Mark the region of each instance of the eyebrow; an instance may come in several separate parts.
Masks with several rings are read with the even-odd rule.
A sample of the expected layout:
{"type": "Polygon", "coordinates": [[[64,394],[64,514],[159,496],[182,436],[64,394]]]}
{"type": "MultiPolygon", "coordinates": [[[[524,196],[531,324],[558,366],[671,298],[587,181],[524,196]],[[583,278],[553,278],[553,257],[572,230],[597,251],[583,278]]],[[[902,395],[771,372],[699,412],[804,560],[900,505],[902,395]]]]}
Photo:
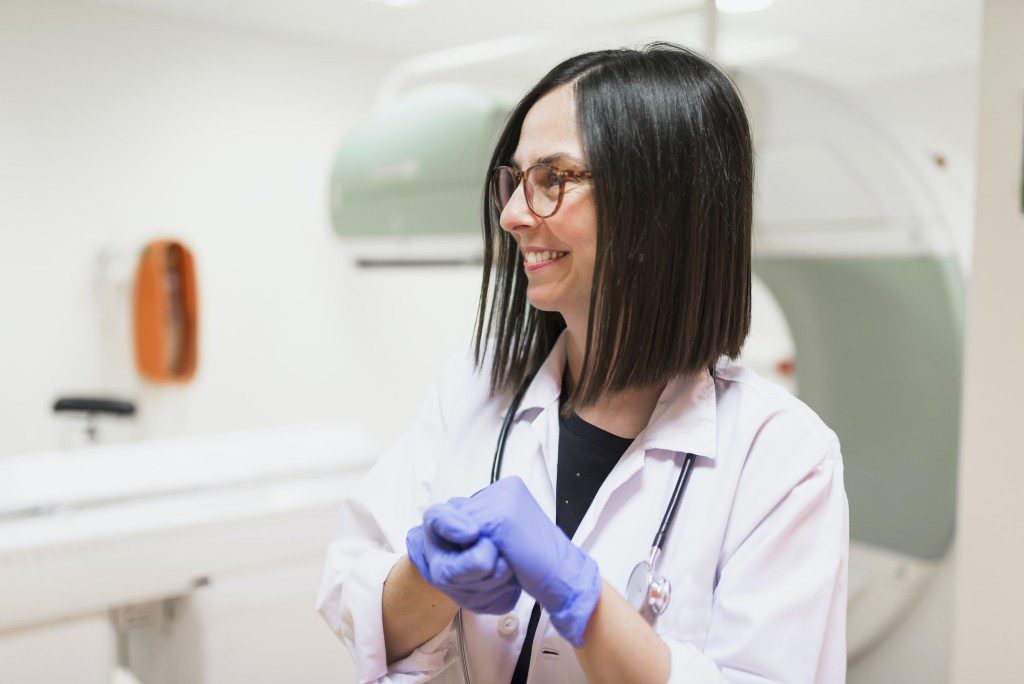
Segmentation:
{"type": "MultiPolygon", "coordinates": [[[[583,166],[583,162],[577,157],[566,152],[557,152],[536,158],[533,164],[543,164],[552,163],[559,160],[564,160],[569,161],[579,166],[583,166]]],[[[510,163],[517,169],[522,169],[521,165],[513,158],[510,163]]]]}

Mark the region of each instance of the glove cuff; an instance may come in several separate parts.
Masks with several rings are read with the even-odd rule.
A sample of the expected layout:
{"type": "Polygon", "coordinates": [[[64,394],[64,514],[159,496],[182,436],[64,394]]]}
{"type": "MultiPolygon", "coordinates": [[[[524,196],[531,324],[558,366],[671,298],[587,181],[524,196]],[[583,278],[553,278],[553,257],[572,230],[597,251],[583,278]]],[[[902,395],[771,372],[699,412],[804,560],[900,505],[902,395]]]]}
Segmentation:
{"type": "Polygon", "coordinates": [[[588,555],[577,548],[578,560],[572,572],[566,573],[559,577],[549,577],[538,590],[535,596],[550,616],[551,622],[561,636],[578,649],[583,646],[583,634],[600,597],[602,586],[600,573],[596,562],[588,555]]]}

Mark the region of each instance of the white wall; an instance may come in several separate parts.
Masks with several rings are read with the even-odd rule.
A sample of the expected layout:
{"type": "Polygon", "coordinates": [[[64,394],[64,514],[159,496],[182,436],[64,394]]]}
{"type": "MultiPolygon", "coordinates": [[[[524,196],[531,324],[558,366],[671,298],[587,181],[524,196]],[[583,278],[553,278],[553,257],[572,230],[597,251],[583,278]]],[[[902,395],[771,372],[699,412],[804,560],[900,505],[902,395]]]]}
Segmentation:
{"type": "Polygon", "coordinates": [[[973,236],[973,209],[977,120],[978,71],[975,65],[957,67],[916,73],[876,82],[857,91],[857,95],[882,107],[886,114],[886,122],[898,130],[902,139],[923,169],[939,177],[948,176],[948,183],[935,179],[950,191],[935,198],[942,205],[938,208],[952,219],[951,227],[956,246],[964,255],[964,264],[969,266],[973,236]]]}
{"type": "Polygon", "coordinates": [[[108,430],[111,439],[177,435],[345,417],[363,418],[384,442],[395,438],[391,423],[406,424],[453,346],[468,339],[478,286],[477,269],[356,272],[329,226],[327,184],[333,153],[348,128],[368,111],[376,85],[387,64],[358,52],[81,2],[8,0],[0,4],[0,224],[4,260],[0,278],[0,456],[61,446],[50,408],[57,395],[74,392],[126,396],[139,401],[138,430],[108,430]],[[183,238],[196,254],[200,292],[200,367],[194,382],[181,388],[144,385],[134,375],[128,323],[129,283],[116,287],[100,279],[99,254],[109,246],[132,258],[144,241],[165,235],[183,238]]]}
{"type": "Polygon", "coordinates": [[[1021,205],[1024,188],[1024,53],[1024,4],[1017,0],[985,0],[980,98],[974,276],[968,302],[961,472],[959,484],[958,530],[960,551],[955,571],[954,633],[952,654],[953,682],[1024,682],[1024,657],[1021,652],[1024,593],[1020,585],[1021,565],[1024,561],[1024,502],[1019,492],[1024,477],[1024,451],[1018,431],[1024,410],[1021,394],[1024,376],[1020,353],[1024,346],[1024,309],[1021,298],[1021,266],[1024,261],[1024,213],[1021,205]]]}

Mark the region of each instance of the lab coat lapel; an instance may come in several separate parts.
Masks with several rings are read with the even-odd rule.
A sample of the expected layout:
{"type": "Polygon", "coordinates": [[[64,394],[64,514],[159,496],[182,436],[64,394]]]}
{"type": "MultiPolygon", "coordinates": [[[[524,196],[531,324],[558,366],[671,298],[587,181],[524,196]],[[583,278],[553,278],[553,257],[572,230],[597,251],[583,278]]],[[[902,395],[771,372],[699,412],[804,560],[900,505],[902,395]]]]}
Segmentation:
{"type": "Polygon", "coordinates": [[[666,386],[647,426],[637,437],[600,487],[571,541],[585,551],[590,547],[590,538],[602,514],[615,493],[642,470],[648,450],[667,450],[680,454],[688,452],[714,459],[717,451],[717,404],[714,380],[707,372],[676,376],[666,386]]]}
{"type": "Polygon", "coordinates": [[[645,451],[634,443],[615,466],[599,489],[578,527],[572,541],[584,551],[590,546],[587,542],[607,504],[611,495],[641,470],[644,461],[645,451]]]}
{"type": "Polygon", "coordinates": [[[536,438],[534,454],[529,473],[530,477],[526,479],[527,486],[542,509],[551,519],[555,521],[555,484],[556,472],[554,468],[557,462],[557,421],[553,440],[551,433],[550,409],[545,409],[538,414],[530,424],[532,431],[532,436],[536,438]],[[537,476],[537,471],[543,471],[543,476],[537,476]],[[536,459],[542,459],[543,463],[538,463],[536,459]]]}
{"type": "MultiPolygon", "coordinates": [[[[646,428],[640,433],[600,487],[573,538],[574,543],[586,550],[587,542],[612,496],[642,469],[648,450],[659,449],[681,453],[692,452],[714,460],[717,446],[716,394],[714,380],[706,371],[687,375],[677,375],[667,383],[646,428]]],[[[561,389],[561,377],[566,358],[567,331],[563,330],[528,388],[517,411],[516,422],[529,422],[543,461],[546,478],[533,476],[535,461],[527,471],[531,476],[524,479],[534,497],[551,520],[556,520],[556,490],[559,435],[558,400],[561,389]]]]}

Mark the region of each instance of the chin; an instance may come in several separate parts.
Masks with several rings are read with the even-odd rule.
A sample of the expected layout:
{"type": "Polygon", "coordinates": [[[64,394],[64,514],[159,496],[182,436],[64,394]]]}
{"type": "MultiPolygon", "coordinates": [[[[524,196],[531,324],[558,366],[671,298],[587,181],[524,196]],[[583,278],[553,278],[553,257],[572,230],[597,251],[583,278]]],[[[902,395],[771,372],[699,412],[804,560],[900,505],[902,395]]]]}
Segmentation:
{"type": "Polygon", "coordinates": [[[528,302],[536,309],[549,312],[559,311],[560,309],[556,301],[552,298],[539,295],[533,295],[528,290],[527,295],[528,302]]]}

